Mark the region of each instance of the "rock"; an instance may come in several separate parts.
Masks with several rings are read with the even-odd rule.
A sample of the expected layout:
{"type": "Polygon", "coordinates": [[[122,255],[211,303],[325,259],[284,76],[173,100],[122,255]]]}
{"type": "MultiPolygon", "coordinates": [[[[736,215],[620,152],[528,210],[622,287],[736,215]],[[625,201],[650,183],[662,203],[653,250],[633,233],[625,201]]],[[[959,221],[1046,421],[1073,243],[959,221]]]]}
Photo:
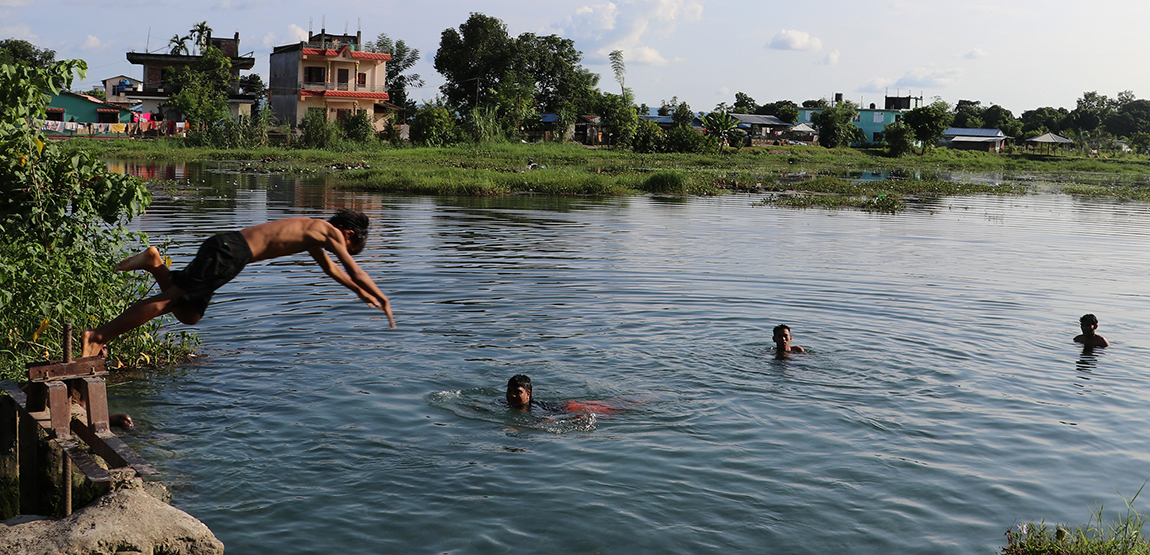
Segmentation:
{"type": "Polygon", "coordinates": [[[139,554],[144,555],[216,555],[224,553],[224,546],[204,524],[186,513],[162,502],[146,491],[141,480],[133,479],[117,490],[109,493],[64,519],[22,515],[0,523],[0,553],[8,555],[117,555],[139,554]]]}

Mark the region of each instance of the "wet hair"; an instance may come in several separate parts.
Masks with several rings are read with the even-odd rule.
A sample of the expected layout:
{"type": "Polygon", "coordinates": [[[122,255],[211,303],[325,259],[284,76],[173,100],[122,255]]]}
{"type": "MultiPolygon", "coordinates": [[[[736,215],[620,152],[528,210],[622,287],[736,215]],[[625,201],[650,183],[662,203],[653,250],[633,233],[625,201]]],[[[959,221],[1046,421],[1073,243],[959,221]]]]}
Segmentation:
{"type": "Polygon", "coordinates": [[[365,247],[369,223],[369,219],[364,213],[347,209],[341,208],[327,221],[333,226],[341,230],[347,230],[352,232],[348,247],[348,252],[353,255],[359,254],[365,247]]]}
{"type": "Polygon", "coordinates": [[[783,330],[790,330],[789,326],[785,324],[781,324],[773,327],[773,337],[779,337],[782,333],[783,330]]]}
{"type": "Polygon", "coordinates": [[[1094,326],[1098,325],[1098,321],[1097,317],[1093,314],[1084,314],[1080,319],[1080,323],[1083,325],[1087,325],[1094,326]]]}
{"type": "Polygon", "coordinates": [[[510,378],[507,385],[507,389],[510,391],[515,389],[521,387],[530,395],[532,392],[532,384],[531,380],[527,375],[517,374],[510,378]]]}

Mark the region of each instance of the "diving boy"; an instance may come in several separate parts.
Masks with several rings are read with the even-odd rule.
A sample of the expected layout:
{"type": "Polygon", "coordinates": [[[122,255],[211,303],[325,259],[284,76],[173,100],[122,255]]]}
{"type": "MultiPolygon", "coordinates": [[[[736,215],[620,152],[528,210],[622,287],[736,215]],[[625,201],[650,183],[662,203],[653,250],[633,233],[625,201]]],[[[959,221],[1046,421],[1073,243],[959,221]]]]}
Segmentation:
{"type": "Polygon", "coordinates": [[[218,234],[204,241],[192,262],[184,270],[170,271],[154,246],[115,264],[114,271],[144,270],[152,274],[161,290],[159,294],[136,302],[115,319],[97,328],[83,331],[83,357],[99,355],[109,341],[157,317],[171,313],[183,324],[194,325],[201,319],[215,291],[239,274],[247,264],[307,251],[329,277],[357,294],[362,301],[385,312],[391,328],[396,327],[387,296],[376,286],[368,274],[360,268],[352,257],[364,249],[369,221],[364,213],[341,209],[327,221],[305,217],[284,218],[252,226],[239,231],[218,234]],[[347,272],[334,263],[327,253],[333,254],[347,272]]]}

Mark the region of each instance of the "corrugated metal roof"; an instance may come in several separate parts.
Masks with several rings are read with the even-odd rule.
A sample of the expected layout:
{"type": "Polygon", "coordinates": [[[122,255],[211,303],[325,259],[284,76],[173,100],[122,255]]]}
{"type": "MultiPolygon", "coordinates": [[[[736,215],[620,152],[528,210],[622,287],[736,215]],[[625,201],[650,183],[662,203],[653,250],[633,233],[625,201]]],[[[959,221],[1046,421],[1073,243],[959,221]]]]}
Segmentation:
{"type": "Polygon", "coordinates": [[[759,125],[779,127],[790,127],[791,124],[783,121],[775,116],[766,115],[729,113],[729,115],[739,120],[740,123],[754,125],[759,125]]]}
{"type": "Polygon", "coordinates": [[[1005,136],[1001,130],[997,129],[963,128],[958,128],[952,127],[943,132],[943,136],[946,137],[958,136],[979,137],[1003,137],[1005,136]]]}
{"type": "Polygon", "coordinates": [[[664,124],[669,125],[674,123],[674,120],[672,116],[646,115],[638,115],[639,119],[645,120],[653,122],[657,124],[664,124]]]}

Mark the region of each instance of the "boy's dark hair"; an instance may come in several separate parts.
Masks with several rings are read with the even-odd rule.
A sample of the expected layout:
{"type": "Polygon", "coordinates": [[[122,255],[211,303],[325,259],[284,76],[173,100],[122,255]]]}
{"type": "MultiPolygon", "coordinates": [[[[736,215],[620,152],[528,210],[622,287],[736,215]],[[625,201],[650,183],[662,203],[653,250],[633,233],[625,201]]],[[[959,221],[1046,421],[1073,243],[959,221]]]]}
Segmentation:
{"type": "Polygon", "coordinates": [[[364,213],[347,209],[341,208],[328,220],[330,224],[339,229],[352,231],[352,235],[348,247],[348,252],[353,255],[357,255],[364,249],[366,242],[369,219],[364,213]]]}
{"type": "Polygon", "coordinates": [[[532,384],[531,380],[527,375],[517,374],[510,378],[507,385],[507,390],[512,390],[521,386],[530,395],[532,392],[532,384]]]}
{"type": "Polygon", "coordinates": [[[773,328],[773,337],[778,337],[783,330],[790,330],[789,326],[784,324],[780,324],[773,328]]]}
{"type": "Polygon", "coordinates": [[[1094,326],[1098,324],[1098,318],[1093,314],[1085,314],[1080,319],[1080,323],[1084,325],[1089,325],[1094,326]]]}

